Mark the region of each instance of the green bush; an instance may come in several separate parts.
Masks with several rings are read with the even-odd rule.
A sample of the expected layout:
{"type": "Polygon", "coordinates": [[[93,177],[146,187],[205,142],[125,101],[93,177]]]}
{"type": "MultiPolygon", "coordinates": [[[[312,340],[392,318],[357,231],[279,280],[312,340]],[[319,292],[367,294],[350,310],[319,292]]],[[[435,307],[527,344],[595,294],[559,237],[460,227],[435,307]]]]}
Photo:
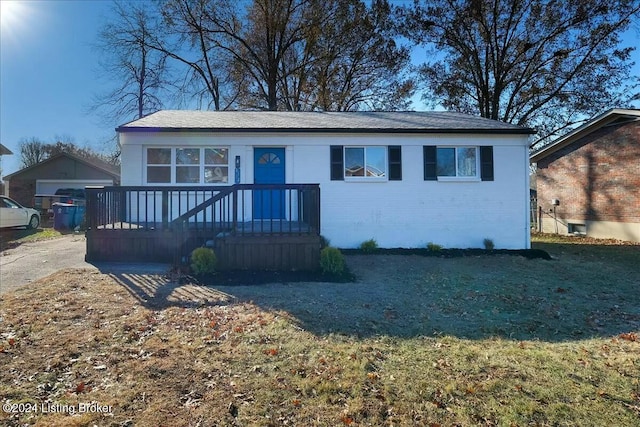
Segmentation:
{"type": "Polygon", "coordinates": [[[377,241],[374,239],[370,239],[368,240],[363,242],[360,246],[361,251],[364,253],[371,253],[375,252],[378,247],[377,241]]]}
{"type": "Polygon", "coordinates": [[[494,243],[491,239],[487,238],[486,237],[483,241],[484,246],[486,250],[493,250],[495,247],[494,243]]]}
{"type": "Polygon", "coordinates": [[[320,238],[320,248],[323,249],[330,246],[330,240],[324,236],[321,235],[320,238]]]}
{"type": "Polygon", "coordinates": [[[346,269],[346,263],[343,255],[338,248],[331,247],[326,247],[321,250],[320,257],[320,268],[324,274],[341,275],[345,273],[346,269]]]}
{"type": "Polygon", "coordinates": [[[194,250],[191,254],[191,269],[193,273],[198,275],[205,274],[209,274],[214,273],[217,265],[217,258],[214,251],[211,249],[202,247],[194,250]]]}
{"type": "Polygon", "coordinates": [[[428,242],[426,247],[427,247],[428,250],[432,252],[440,252],[443,248],[442,246],[432,242],[428,242]]]}

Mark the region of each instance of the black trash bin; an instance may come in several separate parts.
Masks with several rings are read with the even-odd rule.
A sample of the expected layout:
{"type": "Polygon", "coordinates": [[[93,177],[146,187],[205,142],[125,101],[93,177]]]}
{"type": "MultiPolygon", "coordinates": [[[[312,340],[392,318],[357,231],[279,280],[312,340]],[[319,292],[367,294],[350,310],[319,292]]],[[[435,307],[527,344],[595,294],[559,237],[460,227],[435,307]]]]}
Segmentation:
{"type": "Polygon", "coordinates": [[[72,204],[60,203],[55,203],[52,205],[54,216],[54,229],[59,230],[67,230],[73,228],[73,224],[75,216],[77,206],[72,204]]]}

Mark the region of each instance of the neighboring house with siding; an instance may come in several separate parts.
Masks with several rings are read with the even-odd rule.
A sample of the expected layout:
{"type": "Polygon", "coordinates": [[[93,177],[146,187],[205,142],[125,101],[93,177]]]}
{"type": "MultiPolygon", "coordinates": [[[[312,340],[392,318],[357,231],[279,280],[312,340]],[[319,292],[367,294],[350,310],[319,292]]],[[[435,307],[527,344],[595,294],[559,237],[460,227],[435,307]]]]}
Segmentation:
{"type": "Polygon", "coordinates": [[[565,234],[579,234],[600,238],[612,238],[640,242],[640,109],[612,109],[596,117],[532,155],[531,161],[537,164],[537,188],[538,204],[542,213],[541,229],[545,232],[565,234]]]}
{"type": "Polygon", "coordinates": [[[57,189],[64,188],[81,188],[94,185],[118,185],[120,178],[119,168],[97,159],[87,159],[68,153],[59,153],[41,162],[8,175],[4,179],[8,186],[9,196],[25,206],[32,206],[35,194],[54,194],[57,189]]]}
{"type": "MultiPolygon", "coordinates": [[[[161,111],[117,128],[121,152],[122,186],[228,185],[269,183],[320,184],[321,232],[336,247],[353,248],[373,237],[381,247],[422,247],[431,241],[447,247],[483,247],[484,238],[492,239],[497,248],[521,249],[530,247],[529,198],[529,136],[533,130],[492,120],[451,112],[251,112],[161,111]]],[[[264,219],[268,215],[289,215],[273,205],[259,212],[246,212],[246,220],[264,219]]]]}

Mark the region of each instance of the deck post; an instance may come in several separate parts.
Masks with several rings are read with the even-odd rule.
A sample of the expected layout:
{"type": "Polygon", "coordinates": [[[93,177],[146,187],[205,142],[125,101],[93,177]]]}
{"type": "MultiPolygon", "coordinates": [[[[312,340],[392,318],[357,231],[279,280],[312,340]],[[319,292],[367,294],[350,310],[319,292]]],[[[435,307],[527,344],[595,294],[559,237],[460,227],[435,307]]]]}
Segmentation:
{"type": "Polygon", "coordinates": [[[232,233],[234,233],[237,228],[238,208],[238,191],[237,187],[234,186],[233,197],[233,211],[232,216],[233,214],[232,222],[231,227],[232,225],[232,233]]]}
{"type": "Polygon", "coordinates": [[[320,225],[321,217],[321,211],[320,188],[318,185],[314,190],[315,196],[316,194],[315,201],[315,211],[316,223],[315,225],[317,234],[320,235],[321,229],[321,223],[320,225]]]}
{"type": "Polygon", "coordinates": [[[169,203],[168,198],[169,194],[168,190],[164,189],[163,189],[161,193],[162,197],[161,205],[162,225],[162,229],[165,230],[169,228],[169,203]]]}

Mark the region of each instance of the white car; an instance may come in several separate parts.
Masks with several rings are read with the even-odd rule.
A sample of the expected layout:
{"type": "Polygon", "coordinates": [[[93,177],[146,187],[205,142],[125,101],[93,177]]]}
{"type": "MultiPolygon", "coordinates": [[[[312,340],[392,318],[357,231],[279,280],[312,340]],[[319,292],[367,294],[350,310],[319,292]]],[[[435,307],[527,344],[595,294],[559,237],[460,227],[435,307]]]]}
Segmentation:
{"type": "Polygon", "coordinates": [[[34,209],[24,207],[15,201],[5,196],[0,196],[0,228],[19,227],[25,227],[29,229],[34,229],[38,227],[40,223],[40,215],[38,211],[34,209]]]}

